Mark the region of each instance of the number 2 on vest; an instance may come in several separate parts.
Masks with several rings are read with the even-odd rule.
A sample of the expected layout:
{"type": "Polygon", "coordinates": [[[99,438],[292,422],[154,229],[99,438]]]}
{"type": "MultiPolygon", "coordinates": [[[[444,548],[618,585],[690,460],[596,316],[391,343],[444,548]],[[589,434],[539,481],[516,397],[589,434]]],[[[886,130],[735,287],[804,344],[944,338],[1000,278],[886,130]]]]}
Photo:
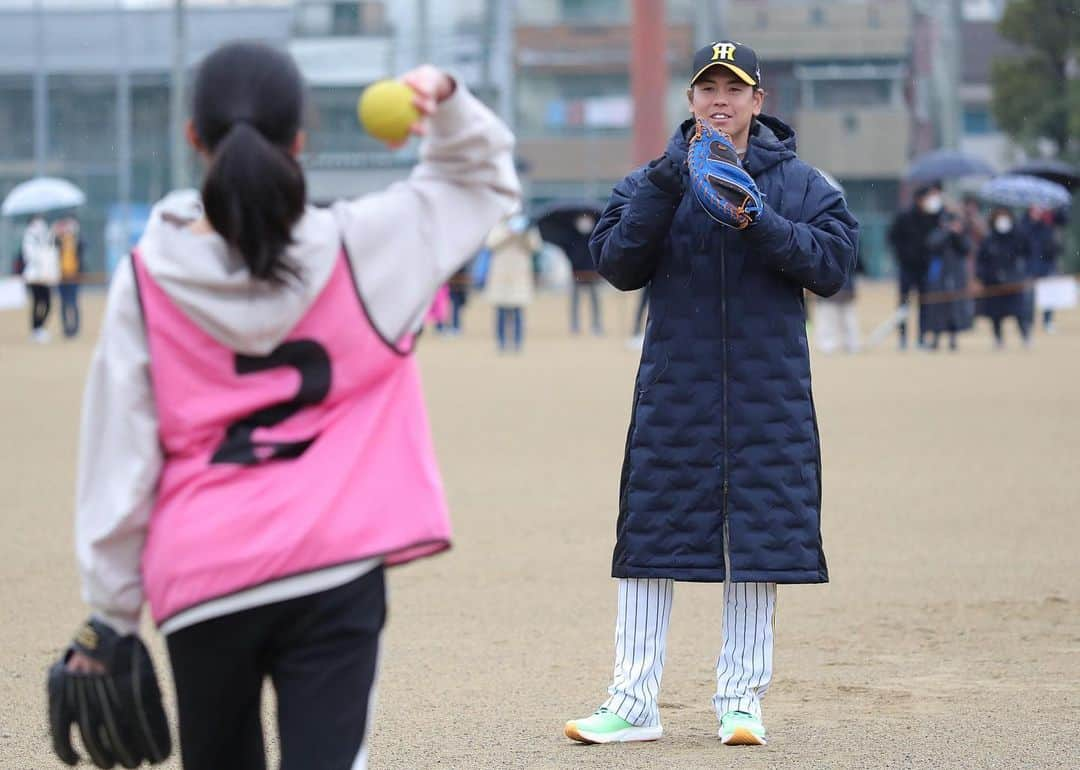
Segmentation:
{"type": "Polygon", "coordinates": [[[211,458],[211,464],[232,464],[251,465],[272,460],[294,459],[299,457],[318,439],[318,434],[304,440],[279,442],[252,440],[255,429],[276,426],[305,408],[322,402],[329,393],[331,385],[331,361],[325,348],[313,340],[296,340],[283,343],[266,357],[255,357],[237,354],[235,358],[235,371],[240,376],[286,366],[296,369],[300,376],[300,386],[296,395],[288,401],[280,402],[258,410],[230,424],[222,441],[211,458]]]}

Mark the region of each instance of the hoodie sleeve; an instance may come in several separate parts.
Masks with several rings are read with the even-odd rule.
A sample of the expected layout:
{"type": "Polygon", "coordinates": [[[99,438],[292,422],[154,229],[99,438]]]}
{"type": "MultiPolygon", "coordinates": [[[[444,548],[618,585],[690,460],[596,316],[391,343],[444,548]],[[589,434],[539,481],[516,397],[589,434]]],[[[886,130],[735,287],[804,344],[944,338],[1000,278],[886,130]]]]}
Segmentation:
{"type": "Polygon", "coordinates": [[[615,287],[624,291],[640,289],[648,283],[655,270],[661,248],[681,199],[663,191],[647,178],[644,169],[639,169],[622,180],[614,189],[607,205],[590,238],[589,248],[598,272],[615,287]]]}
{"type": "Polygon", "coordinates": [[[747,242],[762,261],[808,290],[822,297],[832,296],[844,286],[855,267],[858,239],[858,224],[847,208],[842,194],[813,169],[808,169],[809,173],[799,221],[786,219],[767,204],[754,224],[742,233],[747,242]]]}
{"type": "Polygon", "coordinates": [[[137,630],[143,598],[140,562],[156,485],[162,464],[157,419],[149,375],[149,356],[130,258],[119,265],[111,283],[100,337],[92,359],[83,401],[78,458],[75,537],[83,597],[95,615],[122,634],[137,630]]]}
{"type": "Polygon", "coordinates": [[[429,134],[420,146],[420,160],[408,179],[381,192],[334,205],[363,301],[377,330],[387,341],[396,342],[419,325],[439,286],[475,255],[491,228],[516,207],[520,199],[520,188],[513,161],[514,138],[509,129],[459,82],[454,93],[440,104],[430,119],[429,134]]]}

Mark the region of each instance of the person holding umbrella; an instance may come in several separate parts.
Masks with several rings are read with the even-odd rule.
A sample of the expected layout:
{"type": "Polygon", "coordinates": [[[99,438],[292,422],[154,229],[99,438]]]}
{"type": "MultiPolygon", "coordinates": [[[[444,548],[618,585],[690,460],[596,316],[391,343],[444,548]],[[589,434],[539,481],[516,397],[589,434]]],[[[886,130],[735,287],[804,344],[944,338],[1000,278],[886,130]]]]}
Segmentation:
{"type": "Polygon", "coordinates": [[[925,303],[924,328],[930,334],[929,349],[937,351],[941,333],[948,334],[950,351],[957,351],[957,333],[972,327],[972,314],[969,309],[970,301],[966,294],[968,279],[967,258],[972,245],[964,231],[964,222],[958,212],[949,210],[943,213],[940,224],[930,234],[926,242],[930,258],[926,284],[928,293],[941,295],[925,303]]]}
{"type": "Polygon", "coordinates": [[[60,263],[59,254],[54,236],[42,215],[38,214],[32,217],[24,233],[21,252],[22,276],[31,297],[31,337],[35,342],[42,343],[49,342],[50,336],[44,326],[50,313],[52,289],[60,282],[60,263]]]}
{"type": "Polygon", "coordinates": [[[997,206],[991,213],[991,231],[979,248],[976,265],[978,279],[990,294],[981,301],[981,314],[988,316],[993,324],[995,349],[1004,348],[1003,321],[1010,316],[1016,318],[1024,346],[1030,345],[1030,326],[1024,287],[1024,282],[1028,274],[1031,249],[1030,241],[1017,227],[1011,210],[1004,206],[997,206]]]}
{"type": "MultiPolygon", "coordinates": [[[[1055,227],[1058,223],[1058,218],[1054,211],[1037,205],[1029,207],[1020,226],[1029,241],[1031,250],[1030,275],[1034,278],[1044,278],[1055,274],[1058,270],[1058,261],[1061,248],[1055,227]]],[[[1044,309],[1042,313],[1043,330],[1051,335],[1055,332],[1053,309],[1044,309]]]]}
{"type": "Polygon", "coordinates": [[[78,220],[73,217],[66,217],[54,223],[53,230],[59,253],[60,275],[59,291],[61,303],[61,317],[64,336],[70,339],[78,334],[80,326],[80,315],[78,303],[79,277],[83,269],[85,244],[81,236],[78,220]]]}
{"type": "Polygon", "coordinates": [[[591,332],[600,337],[604,332],[600,298],[598,290],[599,278],[589,250],[589,239],[600,213],[599,209],[590,203],[563,202],[550,205],[536,216],[536,224],[543,240],[562,249],[570,264],[573,276],[570,300],[570,333],[576,335],[581,331],[580,315],[581,295],[587,293],[591,304],[591,332]]]}
{"type": "MultiPolygon", "coordinates": [[[[928,240],[931,233],[938,227],[944,203],[940,182],[933,182],[917,188],[912,205],[909,209],[898,213],[888,231],[888,237],[898,264],[899,307],[908,306],[910,296],[914,293],[918,302],[917,334],[916,345],[921,348],[925,346],[924,313],[921,297],[926,288],[926,280],[930,259],[928,240]]],[[[907,347],[907,321],[902,319],[898,325],[899,348],[904,351],[907,347]]]]}

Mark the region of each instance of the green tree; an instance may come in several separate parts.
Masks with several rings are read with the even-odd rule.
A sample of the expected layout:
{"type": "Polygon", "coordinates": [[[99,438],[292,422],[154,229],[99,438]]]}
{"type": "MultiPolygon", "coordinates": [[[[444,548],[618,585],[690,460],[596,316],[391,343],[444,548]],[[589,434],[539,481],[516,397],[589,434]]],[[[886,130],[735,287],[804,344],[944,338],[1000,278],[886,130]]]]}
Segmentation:
{"type": "Polygon", "coordinates": [[[1000,35],[1022,47],[1020,55],[995,61],[992,69],[993,111],[998,123],[1006,133],[1025,146],[1032,147],[1038,139],[1051,140],[1057,156],[1074,157],[1080,152],[1080,73],[1080,4],[1075,0],[1013,0],[1007,6],[998,27],[1000,35]]]}

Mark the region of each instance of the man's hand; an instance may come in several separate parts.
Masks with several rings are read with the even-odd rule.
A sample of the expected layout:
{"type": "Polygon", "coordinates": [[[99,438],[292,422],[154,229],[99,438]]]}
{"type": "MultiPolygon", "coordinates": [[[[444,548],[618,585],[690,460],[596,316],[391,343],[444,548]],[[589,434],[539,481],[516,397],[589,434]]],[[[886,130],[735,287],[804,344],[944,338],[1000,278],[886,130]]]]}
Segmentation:
{"type": "Polygon", "coordinates": [[[675,161],[667,153],[649,162],[646,171],[646,176],[653,184],[664,192],[673,197],[681,198],[684,192],[683,171],[680,164],[675,161]]]}

